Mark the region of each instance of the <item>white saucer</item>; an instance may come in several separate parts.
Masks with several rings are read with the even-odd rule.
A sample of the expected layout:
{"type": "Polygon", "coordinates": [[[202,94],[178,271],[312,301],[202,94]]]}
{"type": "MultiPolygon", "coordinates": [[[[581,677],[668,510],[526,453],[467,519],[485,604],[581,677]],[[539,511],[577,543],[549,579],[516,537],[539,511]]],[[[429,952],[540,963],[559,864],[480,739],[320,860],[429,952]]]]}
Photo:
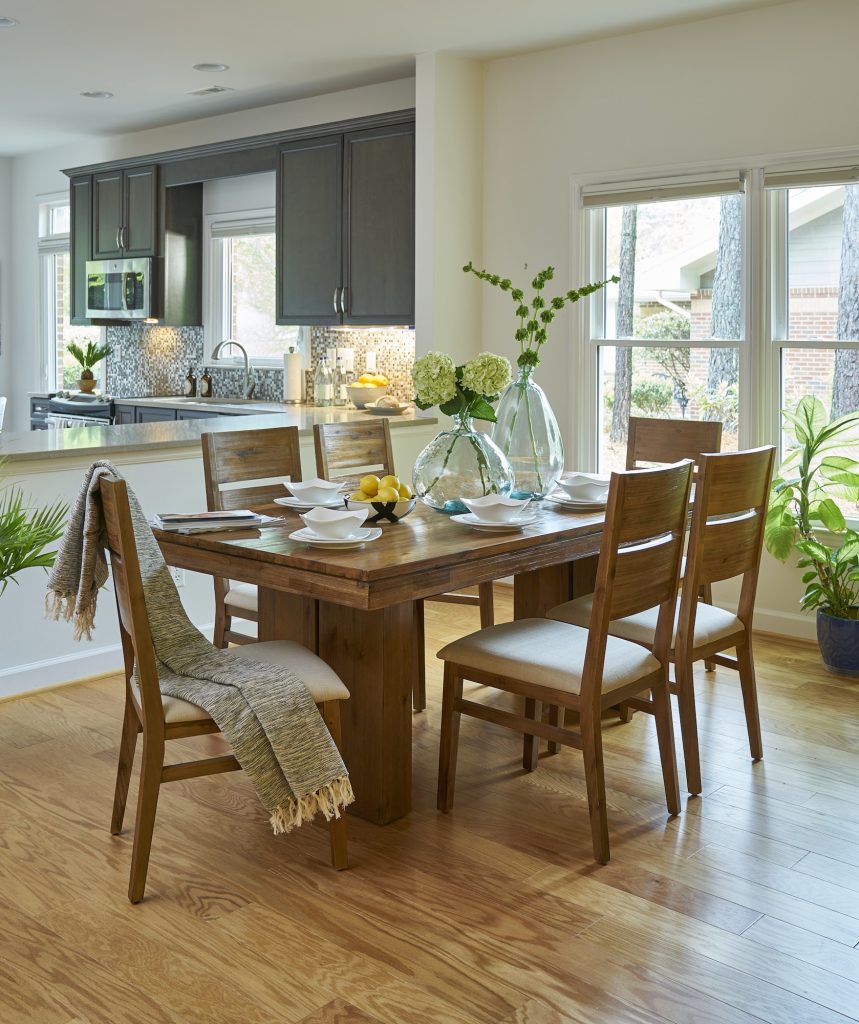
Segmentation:
{"type": "Polygon", "coordinates": [[[281,498],[275,498],[274,503],[298,510],[309,510],[313,508],[344,508],[343,501],[345,495],[345,491],[335,499],[331,499],[325,502],[310,503],[293,496],[289,496],[281,498]]]}
{"type": "Polygon", "coordinates": [[[289,534],[289,540],[305,543],[310,545],[338,549],[347,549],[359,547],[365,543],[378,539],[382,534],[382,530],[378,528],[361,528],[347,538],[328,538],[320,536],[310,529],[306,527],[289,534]]]}
{"type": "Polygon", "coordinates": [[[547,496],[546,500],[551,501],[563,507],[573,511],[585,512],[590,511],[604,511],[607,507],[607,500],[597,501],[586,501],[574,499],[561,492],[555,492],[547,496]]]}
{"type": "Polygon", "coordinates": [[[539,516],[535,514],[524,515],[505,522],[490,522],[479,518],[472,513],[464,513],[451,516],[451,521],[460,523],[475,529],[490,532],[515,532],[535,522],[539,516]]]}
{"type": "Polygon", "coordinates": [[[380,406],[365,404],[364,409],[365,411],[375,415],[390,416],[403,415],[411,410],[412,406],[408,404],[402,406],[396,407],[380,406]]]}

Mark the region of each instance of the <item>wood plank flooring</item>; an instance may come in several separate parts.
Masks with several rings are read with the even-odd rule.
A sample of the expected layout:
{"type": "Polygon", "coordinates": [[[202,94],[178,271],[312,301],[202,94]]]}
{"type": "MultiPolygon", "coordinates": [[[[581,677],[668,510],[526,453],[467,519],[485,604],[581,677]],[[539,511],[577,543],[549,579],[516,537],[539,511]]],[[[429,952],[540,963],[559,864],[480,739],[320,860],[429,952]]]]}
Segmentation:
{"type": "MultiPolygon", "coordinates": [[[[108,832],[122,701],[118,676],[0,703],[0,1023],[5,1024],[204,1024],[561,1024],[756,1024],[843,1024],[859,1020],[859,683],[826,675],[813,645],[761,637],[756,644],[766,760],[754,766],[749,760],[738,680],[728,669],[697,676],[704,790],[675,820],[666,815],[652,718],[638,714],[628,726],[606,717],[605,742],[612,862],[602,868],[592,862],[585,790],[578,751],[542,758],[535,774],[521,772],[521,740],[484,722],[463,720],[456,806],[448,817],[435,812],[440,676],[435,649],[478,623],[476,608],[427,604],[428,711],[414,717],[415,809],[409,818],[385,828],[350,820],[350,870],[339,874],[328,867],[327,834],[316,826],[274,839],[248,782],[240,773],[173,784],[162,789],[146,901],[133,908],[126,900],[131,831],[112,838],[108,832]]],[[[220,738],[173,743],[173,754],[222,751],[220,738]]],[[[498,587],[498,619],[513,614],[509,592],[498,587]]]]}

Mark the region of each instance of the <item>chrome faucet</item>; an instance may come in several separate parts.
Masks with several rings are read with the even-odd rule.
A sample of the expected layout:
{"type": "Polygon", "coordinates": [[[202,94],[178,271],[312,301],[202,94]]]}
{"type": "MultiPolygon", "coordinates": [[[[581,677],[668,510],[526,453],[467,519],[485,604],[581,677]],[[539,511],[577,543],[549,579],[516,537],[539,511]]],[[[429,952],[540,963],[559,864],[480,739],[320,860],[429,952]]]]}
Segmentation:
{"type": "Polygon", "coordinates": [[[253,395],[256,386],[246,349],[239,342],[232,340],[226,340],[217,344],[212,353],[212,360],[217,359],[223,350],[230,346],[237,348],[242,354],[244,362],[244,382],[243,395],[246,399],[250,399],[253,395]]]}

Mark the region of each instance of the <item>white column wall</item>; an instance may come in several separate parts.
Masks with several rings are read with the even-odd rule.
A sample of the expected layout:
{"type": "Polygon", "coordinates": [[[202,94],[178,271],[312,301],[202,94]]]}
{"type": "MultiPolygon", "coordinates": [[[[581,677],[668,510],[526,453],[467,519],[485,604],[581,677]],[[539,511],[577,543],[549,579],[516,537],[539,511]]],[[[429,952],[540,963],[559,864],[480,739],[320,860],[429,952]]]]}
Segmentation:
{"type": "MultiPolygon", "coordinates": [[[[11,333],[12,311],[12,227],[11,223],[12,207],[12,159],[0,157],[0,396],[8,396],[11,385],[11,333]]],[[[7,413],[7,428],[10,421],[7,413]]]]}

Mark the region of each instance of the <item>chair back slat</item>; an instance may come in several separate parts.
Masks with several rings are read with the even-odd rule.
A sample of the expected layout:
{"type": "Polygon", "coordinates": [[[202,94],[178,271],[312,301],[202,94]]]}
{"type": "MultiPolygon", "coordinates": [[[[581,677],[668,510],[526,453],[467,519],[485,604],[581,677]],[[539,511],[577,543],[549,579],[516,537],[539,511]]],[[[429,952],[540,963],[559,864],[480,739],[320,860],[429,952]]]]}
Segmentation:
{"type": "Polygon", "coordinates": [[[208,510],[221,511],[263,505],[287,494],[282,481],[287,477],[301,481],[300,449],[297,426],[214,433],[202,433],[201,438],[208,510]]]}
{"type": "Polygon", "coordinates": [[[395,474],[389,424],[385,418],[379,418],[357,423],[327,423],[314,425],[314,437],[317,473],[323,479],[333,480],[344,477],[353,477],[358,473],[374,473],[381,476],[395,474]]]}
{"type": "Polygon", "coordinates": [[[659,538],[653,539],[645,543],[618,550],[611,598],[610,619],[613,620],[637,613],[661,603],[669,598],[675,585],[674,565],[673,558],[676,539],[671,533],[659,538]]]}
{"type": "Polygon", "coordinates": [[[643,417],[629,417],[626,465],[627,470],[638,468],[642,463],[653,464],[675,463],[684,459],[691,459],[697,469],[700,465],[700,456],[705,453],[719,452],[721,448],[722,422],[715,421],[680,420],[643,417]]]}

